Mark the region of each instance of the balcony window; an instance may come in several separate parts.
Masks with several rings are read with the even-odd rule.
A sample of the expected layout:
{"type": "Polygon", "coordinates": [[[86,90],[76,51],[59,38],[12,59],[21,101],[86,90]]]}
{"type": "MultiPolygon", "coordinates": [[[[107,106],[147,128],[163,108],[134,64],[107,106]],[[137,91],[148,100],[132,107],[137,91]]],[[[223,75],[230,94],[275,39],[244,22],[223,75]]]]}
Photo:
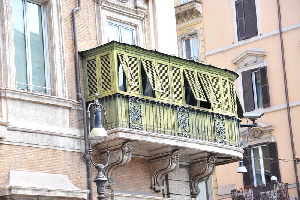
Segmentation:
{"type": "Polygon", "coordinates": [[[13,20],[14,36],[15,58],[17,89],[27,90],[33,92],[47,93],[49,82],[49,75],[47,63],[47,55],[46,51],[47,49],[45,39],[46,35],[45,11],[42,4],[35,3],[25,0],[12,0],[12,12],[13,20]]]}
{"type": "Polygon", "coordinates": [[[135,39],[135,27],[128,25],[122,23],[116,22],[109,20],[108,22],[109,38],[109,42],[111,41],[115,41],[125,43],[132,45],[134,45],[136,44],[135,39]]]}

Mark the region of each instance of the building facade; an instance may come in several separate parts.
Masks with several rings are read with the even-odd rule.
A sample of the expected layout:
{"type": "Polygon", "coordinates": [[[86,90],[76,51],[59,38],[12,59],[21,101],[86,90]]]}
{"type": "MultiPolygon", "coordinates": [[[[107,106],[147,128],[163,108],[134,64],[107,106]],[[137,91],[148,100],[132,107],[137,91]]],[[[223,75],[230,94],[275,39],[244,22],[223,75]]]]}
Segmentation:
{"type": "Polygon", "coordinates": [[[9,0],[0,2],[1,25],[0,52],[1,87],[0,112],[0,199],[97,199],[96,185],[92,181],[101,165],[98,163],[107,162],[103,173],[108,179],[105,189],[106,199],[190,199],[199,197],[200,190],[199,183],[209,178],[216,166],[234,162],[242,158],[242,149],[240,145],[239,119],[241,111],[238,105],[234,85],[237,76],[235,72],[197,62],[204,59],[204,48],[200,51],[194,48],[197,41],[191,36],[184,37],[186,50],[181,59],[177,55],[177,41],[174,1],[144,0],[9,0]],[[89,129],[93,127],[94,114],[88,115],[88,110],[93,114],[94,107],[88,106],[97,100],[103,105],[103,125],[108,131],[108,139],[89,140],[89,129]],[[107,161],[107,150],[111,156],[107,161]],[[99,99],[95,98],[95,93],[99,94],[99,99]],[[94,160],[90,162],[89,156],[94,160]]]}
{"type": "MultiPolygon", "coordinates": [[[[204,54],[202,59],[204,63],[209,63],[213,65],[235,71],[240,76],[235,83],[240,101],[246,117],[256,113],[265,114],[257,121],[258,127],[241,129],[244,152],[244,163],[248,172],[242,175],[236,173],[238,163],[216,167],[216,173],[218,189],[218,199],[238,199],[237,196],[254,195],[257,199],[262,198],[262,193],[266,195],[268,190],[261,189],[259,195],[254,194],[257,188],[266,188],[271,185],[271,177],[276,176],[279,182],[288,183],[289,199],[299,199],[299,127],[297,121],[299,117],[299,104],[300,96],[297,88],[299,69],[299,40],[300,30],[299,26],[300,16],[298,11],[300,7],[299,1],[288,1],[240,0],[216,1],[204,0],[200,1],[175,1],[178,41],[180,45],[184,46],[186,41],[181,38],[198,33],[199,56],[204,54]]],[[[251,120],[245,120],[242,122],[252,124],[251,120]]],[[[179,52],[185,52],[185,48],[179,48],[179,52]]]]}

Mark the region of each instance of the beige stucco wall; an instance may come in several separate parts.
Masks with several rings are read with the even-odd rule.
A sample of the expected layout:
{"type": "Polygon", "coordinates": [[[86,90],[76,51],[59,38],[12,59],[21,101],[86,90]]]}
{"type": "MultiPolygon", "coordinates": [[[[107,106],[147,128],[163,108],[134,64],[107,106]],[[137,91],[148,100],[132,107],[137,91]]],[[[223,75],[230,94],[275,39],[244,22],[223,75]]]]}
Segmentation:
{"type": "MultiPolygon", "coordinates": [[[[283,71],[281,56],[281,50],[279,33],[278,28],[277,1],[269,0],[257,0],[259,14],[258,18],[259,24],[258,30],[259,32],[258,36],[238,42],[235,35],[235,19],[233,14],[234,0],[223,1],[213,0],[203,0],[203,10],[204,36],[206,48],[206,55],[207,63],[223,68],[227,68],[238,72],[238,66],[231,62],[249,47],[257,48],[261,48],[265,51],[267,55],[263,57],[267,62],[269,90],[271,107],[252,111],[265,114],[259,121],[269,124],[274,125],[274,130],[271,132],[277,143],[279,158],[288,160],[288,162],[279,161],[281,175],[282,181],[290,184],[295,184],[295,178],[288,120],[287,112],[283,71]]],[[[300,78],[299,79],[300,69],[299,65],[300,61],[300,2],[296,0],[292,0],[286,1],[280,0],[281,8],[283,36],[283,41],[285,53],[285,63],[291,113],[292,126],[296,151],[296,157],[300,157],[300,135],[299,137],[300,126],[298,122],[300,110],[300,94],[299,90],[300,78]]],[[[216,171],[218,182],[220,188],[229,186],[234,183],[237,189],[243,187],[242,175],[235,172],[239,164],[235,163],[218,167],[216,171]]],[[[236,82],[236,87],[239,94],[241,91],[241,77],[236,82]]],[[[296,197],[296,188],[291,188],[290,193],[290,197],[296,197]]],[[[299,173],[300,168],[297,164],[299,173]]]]}

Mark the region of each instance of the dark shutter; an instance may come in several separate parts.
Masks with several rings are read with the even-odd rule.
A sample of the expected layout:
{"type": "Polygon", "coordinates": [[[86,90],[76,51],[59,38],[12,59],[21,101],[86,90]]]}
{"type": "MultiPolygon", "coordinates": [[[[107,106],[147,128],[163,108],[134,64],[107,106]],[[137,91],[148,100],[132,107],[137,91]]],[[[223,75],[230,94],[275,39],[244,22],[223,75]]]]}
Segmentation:
{"type": "Polygon", "coordinates": [[[236,10],[236,15],[237,27],[237,31],[238,39],[239,41],[244,39],[246,38],[245,25],[244,11],[243,0],[238,0],[235,2],[236,10]]]}
{"type": "Polygon", "coordinates": [[[252,81],[251,70],[247,70],[249,71],[242,72],[242,80],[243,92],[244,104],[245,112],[248,112],[254,110],[254,101],[253,86],[252,81]]]}
{"type": "Polygon", "coordinates": [[[265,107],[269,107],[270,105],[269,89],[268,85],[267,74],[267,69],[268,68],[264,67],[260,69],[261,84],[262,96],[262,101],[264,109],[265,107]]]}
{"type": "Polygon", "coordinates": [[[257,20],[256,11],[255,0],[243,0],[244,10],[245,28],[245,37],[248,38],[255,36],[258,34],[257,25],[257,20]]]}
{"type": "Polygon", "coordinates": [[[270,177],[272,176],[276,176],[278,178],[278,182],[281,182],[281,180],[279,166],[278,155],[277,150],[277,146],[275,142],[270,142],[272,143],[268,143],[268,149],[270,161],[270,177]]]}
{"type": "Polygon", "coordinates": [[[253,174],[252,169],[251,152],[251,148],[244,148],[243,159],[243,163],[247,170],[247,173],[243,173],[244,188],[248,188],[253,187],[254,183],[253,185],[253,174]]]}

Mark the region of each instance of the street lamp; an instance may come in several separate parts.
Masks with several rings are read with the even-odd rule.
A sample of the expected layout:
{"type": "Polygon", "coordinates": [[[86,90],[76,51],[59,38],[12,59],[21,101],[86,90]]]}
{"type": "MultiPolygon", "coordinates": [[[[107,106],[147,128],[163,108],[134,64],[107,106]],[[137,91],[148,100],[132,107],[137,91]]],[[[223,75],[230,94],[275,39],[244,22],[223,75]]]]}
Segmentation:
{"type": "MultiPolygon", "coordinates": [[[[94,140],[107,138],[108,136],[107,131],[103,128],[102,123],[102,115],[101,110],[104,110],[104,115],[106,123],[107,121],[107,117],[106,112],[104,107],[99,103],[98,95],[96,92],[94,102],[93,102],[88,105],[87,114],[88,123],[86,124],[90,125],[90,109],[93,104],[94,108],[93,110],[94,118],[94,125],[92,130],[90,134],[89,140],[94,140]]],[[[110,155],[109,151],[107,151],[107,155],[106,164],[95,164],[92,159],[92,153],[91,144],[89,144],[90,147],[88,153],[89,156],[85,156],[94,166],[97,169],[98,173],[94,181],[96,183],[98,196],[97,195],[98,200],[102,200],[106,199],[105,198],[104,192],[105,193],[104,187],[105,185],[108,180],[103,173],[104,168],[108,165],[109,161],[110,155]]]]}

